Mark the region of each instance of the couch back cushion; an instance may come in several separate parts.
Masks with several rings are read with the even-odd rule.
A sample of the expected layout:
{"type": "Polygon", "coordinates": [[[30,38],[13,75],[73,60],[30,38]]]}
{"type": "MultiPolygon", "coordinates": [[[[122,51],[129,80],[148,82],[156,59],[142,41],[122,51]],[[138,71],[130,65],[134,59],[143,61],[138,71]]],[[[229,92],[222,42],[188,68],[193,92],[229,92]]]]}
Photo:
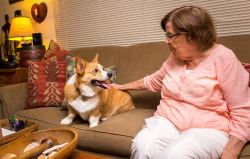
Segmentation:
{"type": "Polygon", "coordinates": [[[105,67],[110,67],[108,66],[116,65],[117,60],[123,48],[124,47],[116,46],[99,46],[95,47],[87,47],[74,49],[69,51],[71,53],[76,56],[80,56],[85,60],[89,62],[91,62],[94,58],[97,53],[99,54],[98,60],[100,64],[101,64],[105,67]]]}
{"type": "Polygon", "coordinates": [[[166,59],[167,59],[170,54],[170,52],[167,45],[163,42],[150,42],[152,43],[147,43],[137,44],[124,48],[124,49],[118,60],[117,70],[119,75],[119,77],[117,77],[117,82],[121,84],[127,83],[132,81],[137,80],[153,73],[158,70],[166,59]]]}
{"type": "MultiPolygon", "coordinates": [[[[126,47],[120,56],[117,63],[117,83],[119,84],[123,84],[137,80],[142,78],[153,73],[159,69],[163,63],[168,57],[170,53],[170,52],[167,45],[163,42],[151,42],[149,43],[137,44],[130,46],[126,47]]],[[[144,108],[152,108],[156,109],[156,107],[159,103],[160,99],[160,94],[156,93],[153,93],[149,91],[131,91],[136,107],[139,108],[143,107],[144,108]]]]}
{"type": "Polygon", "coordinates": [[[248,63],[250,63],[250,35],[233,35],[235,36],[230,36],[220,37],[217,39],[217,43],[221,44],[225,46],[234,51],[235,54],[241,62],[248,63]]]}

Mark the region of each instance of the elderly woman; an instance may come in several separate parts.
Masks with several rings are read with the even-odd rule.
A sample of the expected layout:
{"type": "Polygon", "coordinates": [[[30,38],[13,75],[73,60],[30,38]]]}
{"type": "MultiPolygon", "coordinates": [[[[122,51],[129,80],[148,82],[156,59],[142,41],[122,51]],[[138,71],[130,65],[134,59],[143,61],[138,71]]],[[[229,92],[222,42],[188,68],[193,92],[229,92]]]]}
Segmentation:
{"type": "Polygon", "coordinates": [[[146,124],[133,141],[131,152],[131,158],[156,158],[183,159],[190,158],[215,159],[220,157],[224,159],[237,158],[246,142],[250,140],[250,91],[248,85],[249,79],[249,75],[232,51],[222,45],[215,43],[216,39],[216,33],[213,22],[209,14],[202,8],[190,6],[178,8],[167,14],[161,21],[161,25],[166,34],[166,41],[172,53],[159,70],[151,75],[134,82],[122,85],[113,84],[114,87],[121,90],[142,90],[147,89],[152,91],[161,93],[162,98],[154,116],[145,120],[146,124]]]}

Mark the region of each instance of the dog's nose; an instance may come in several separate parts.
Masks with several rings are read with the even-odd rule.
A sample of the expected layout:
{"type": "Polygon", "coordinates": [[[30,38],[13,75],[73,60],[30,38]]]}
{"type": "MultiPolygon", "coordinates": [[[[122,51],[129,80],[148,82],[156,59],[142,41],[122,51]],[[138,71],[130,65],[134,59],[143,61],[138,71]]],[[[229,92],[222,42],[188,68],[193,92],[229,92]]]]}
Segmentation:
{"type": "Polygon", "coordinates": [[[109,72],[108,74],[107,72],[107,76],[110,78],[111,78],[113,74],[109,72]]]}

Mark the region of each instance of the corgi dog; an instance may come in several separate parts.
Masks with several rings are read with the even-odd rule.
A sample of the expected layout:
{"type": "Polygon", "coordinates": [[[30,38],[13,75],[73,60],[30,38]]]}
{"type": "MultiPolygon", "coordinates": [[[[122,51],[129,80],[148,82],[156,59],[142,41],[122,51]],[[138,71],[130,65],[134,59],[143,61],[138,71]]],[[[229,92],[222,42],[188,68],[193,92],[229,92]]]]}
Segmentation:
{"type": "Polygon", "coordinates": [[[106,83],[104,81],[112,77],[112,73],[103,70],[103,66],[98,63],[98,53],[92,62],[87,62],[79,56],[76,58],[76,62],[75,66],[76,70],[76,74],[71,77],[67,82],[64,89],[65,93],[65,102],[67,103],[68,111],[68,116],[61,121],[61,124],[64,125],[71,124],[77,114],[84,120],[88,120],[90,124],[90,127],[94,127],[98,125],[100,120],[104,121],[105,120],[114,115],[126,112],[135,108],[131,95],[129,93],[118,90],[106,83]]]}

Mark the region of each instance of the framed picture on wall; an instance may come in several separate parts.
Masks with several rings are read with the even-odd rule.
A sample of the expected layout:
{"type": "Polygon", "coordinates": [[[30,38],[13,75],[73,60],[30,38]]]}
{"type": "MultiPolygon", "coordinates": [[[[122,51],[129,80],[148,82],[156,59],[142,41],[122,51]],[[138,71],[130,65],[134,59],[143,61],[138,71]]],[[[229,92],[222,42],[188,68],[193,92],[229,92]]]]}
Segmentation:
{"type": "Polygon", "coordinates": [[[25,1],[23,0],[9,0],[9,4],[16,3],[14,2],[25,1]]]}

